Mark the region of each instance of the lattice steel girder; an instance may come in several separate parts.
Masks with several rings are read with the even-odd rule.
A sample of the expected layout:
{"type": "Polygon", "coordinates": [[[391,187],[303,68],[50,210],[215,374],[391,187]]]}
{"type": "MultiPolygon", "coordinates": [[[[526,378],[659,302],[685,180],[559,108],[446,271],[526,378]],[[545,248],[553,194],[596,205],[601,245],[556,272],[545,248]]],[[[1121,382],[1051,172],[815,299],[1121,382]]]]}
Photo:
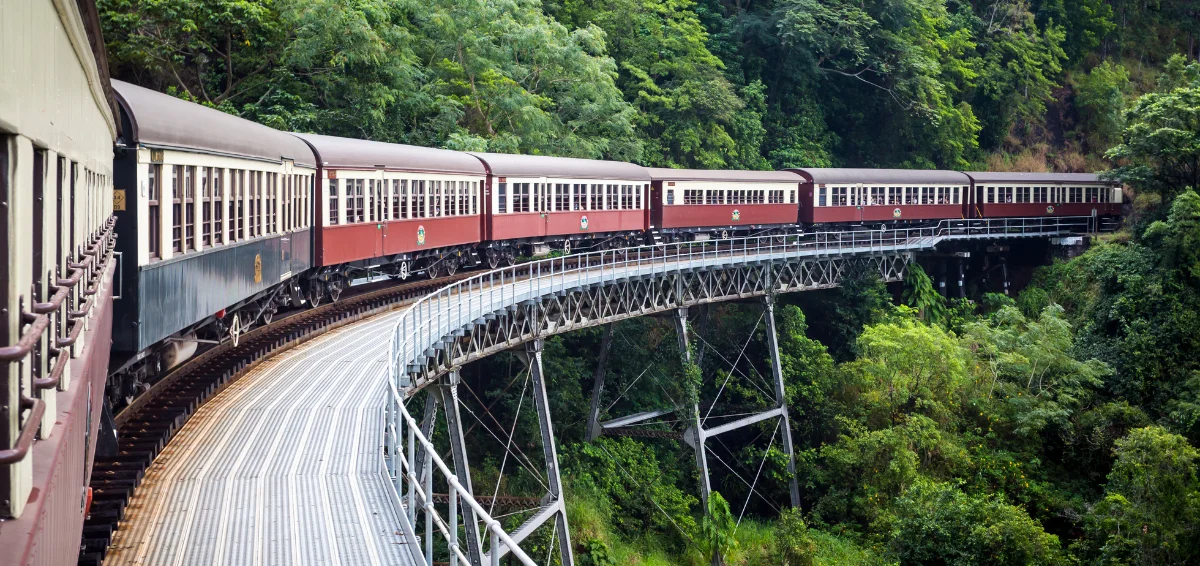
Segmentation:
{"type": "Polygon", "coordinates": [[[411,387],[405,388],[404,394],[409,397],[453,368],[536,339],[589,327],[696,305],[760,297],[765,295],[831,288],[838,286],[852,265],[865,265],[889,282],[901,281],[912,258],[911,251],[864,256],[808,257],[705,269],[669,271],[653,276],[621,278],[602,285],[583,285],[564,293],[552,293],[490,313],[463,328],[459,337],[450,332],[408,367],[411,387]]]}

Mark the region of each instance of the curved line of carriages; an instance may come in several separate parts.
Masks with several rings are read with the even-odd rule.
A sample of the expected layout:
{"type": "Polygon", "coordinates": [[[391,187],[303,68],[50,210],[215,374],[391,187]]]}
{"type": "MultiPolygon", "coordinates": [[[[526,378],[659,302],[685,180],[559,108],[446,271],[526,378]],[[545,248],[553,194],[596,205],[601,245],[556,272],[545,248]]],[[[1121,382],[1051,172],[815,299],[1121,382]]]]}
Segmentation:
{"type": "MultiPolygon", "coordinates": [[[[130,159],[125,184],[134,188],[133,233],[119,240],[125,260],[135,264],[125,274],[139,276],[172,264],[180,281],[210,276],[209,286],[227,284],[211,273],[225,267],[216,257],[224,250],[286,247],[287,261],[278,267],[254,254],[254,278],[217,304],[181,305],[172,323],[138,342],[137,353],[119,369],[139,386],[192,356],[205,345],[224,342],[258,324],[270,324],[282,308],[307,308],[338,299],[353,282],[385,277],[402,281],[420,273],[431,278],[455,275],[461,269],[509,267],[525,259],[661,243],[679,243],[743,237],[801,235],[808,229],[926,227],[943,220],[985,216],[972,176],[962,172],[862,169],[793,169],[771,172],[652,169],[621,162],[537,156],[461,152],[336,137],[286,133],[140,87],[113,81],[124,122],[116,159],[130,159]]],[[[1042,174],[984,174],[989,185],[1012,191],[1007,198],[1060,193],[1014,190],[1012,186],[1105,185],[1094,176],[1042,174]]],[[[137,322],[163,314],[149,311],[169,301],[150,295],[136,300],[137,322]]],[[[1059,215],[1080,215],[1080,209],[1060,206],[1059,215]]],[[[990,189],[986,197],[1004,204],[1003,195],[990,189]]],[[[996,210],[1030,217],[1029,210],[996,210]]]]}

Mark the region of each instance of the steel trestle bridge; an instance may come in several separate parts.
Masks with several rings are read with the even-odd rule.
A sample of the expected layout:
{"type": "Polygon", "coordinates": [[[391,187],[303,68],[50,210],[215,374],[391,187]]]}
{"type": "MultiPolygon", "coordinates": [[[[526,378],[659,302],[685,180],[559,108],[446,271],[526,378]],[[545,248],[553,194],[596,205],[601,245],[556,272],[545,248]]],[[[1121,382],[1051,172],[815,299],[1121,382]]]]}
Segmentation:
{"type": "Polygon", "coordinates": [[[863,230],[736,238],[701,242],[661,244],[556,257],[486,272],[445,287],[420,299],[402,314],[392,333],[384,423],[383,464],[401,509],[400,526],[415,563],[432,566],[435,548],[453,564],[499,565],[501,557],[510,553],[527,566],[536,564],[519,545],[538,528],[552,521],[562,565],[574,565],[542,362],[541,343],[545,337],[636,317],[674,312],[681,350],[688,359],[687,308],[704,304],[761,297],[766,309],[768,343],[773,359],[775,407],[707,430],[696,406],[635,415],[599,424],[597,405],[604,378],[603,366],[612,327],[607,330],[587,427],[593,439],[605,425],[623,425],[683,409],[692,423],[683,438],[696,452],[702,502],[709,494],[705,439],[772,418],[781,418],[783,447],[790,461],[792,505],[799,501],[773,314],[773,298],[777,294],[836,287],[851,269],[870,269],[889,282],[902,280],[915,253],[931,251],[943,242],[1075,236],[1100,231],[1097,217],[944,220],[932,227],[889,230],[863,230]],[[457,401],[458,367],[504,350],[516,350],[529,369],[539,421],[547,483],[541,506],[517,529],[507,533],[475,498],[457,401]],[[452,466],[441,459],[429,440],[439,403],[449,431],[452,466]],[[433,385],[421,422],[413,418],[405,404],[418,392],[433,385]],[[448,491],[448,502],[434,493],[434,476],[448,491]]]}

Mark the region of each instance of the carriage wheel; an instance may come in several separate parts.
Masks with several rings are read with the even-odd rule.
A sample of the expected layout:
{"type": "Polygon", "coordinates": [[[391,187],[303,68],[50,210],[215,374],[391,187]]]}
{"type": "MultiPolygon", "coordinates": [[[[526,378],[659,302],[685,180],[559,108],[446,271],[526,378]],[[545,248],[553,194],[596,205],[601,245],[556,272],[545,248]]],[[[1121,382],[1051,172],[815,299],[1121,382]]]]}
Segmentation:
{"type": "Polygon", "coordinates": [[[336,302],[340,297],[342,290],[342,284],[340,280],[335,280],[330,282],[327,286],[329,296],[331,302],[336,302]]]}
{"type": "Polygon", "coordinates": [[[410,273],[409,268],[409,261],[402,261],[399,266],[398,275],[401,280],[405,280],[409,277],[410,273]]]}
{"type": "Polygon", "coordinates": [[[571,239],[570,241],[569,239],[564,242],[563,249],[565,255],[570,255],[572,248],[571,239]]]}
{"type": "Polygon", "coordinates": [[[458,267],[458,263],[457,258],[448,258],[445,262],[445,271],[448,276],[453,276],[456,272],[458,267]]]}
{"type": "Polygon", "coordinates": [[[277,307],[273,304],[271,304],[264,309],[261,315],[261,319],[264,325],[270,325],[277,311],[277,307]]]}
{"type": "Polygon", "coordinates": [[[488,250],[485,254],[486,264],[489,269],[496,269],[500,264],[500,254],[492,250],[488,250]]]}
{"type": "Polygon", "coordinates": [[[516,256],[510,249],[503,254],[503,260],[505,265],[510,267],[515,265],[516,261],[516,256]]]}
{"type": "Polygon", "coordinates": [[[309,303],[309,306],[314,308],[318,306],[324,298],[325,292],[324,284],[319,280],[314,279],[309,281],[308,291],[306,295],[306,298],[309,303]]]}
{"type": "Polygon", "coordinates": [[[426,273],[429,279],[433,279],[437,278],[440,274],[440,267],[439,263],[435,261],[426,267],[426,273]]]}

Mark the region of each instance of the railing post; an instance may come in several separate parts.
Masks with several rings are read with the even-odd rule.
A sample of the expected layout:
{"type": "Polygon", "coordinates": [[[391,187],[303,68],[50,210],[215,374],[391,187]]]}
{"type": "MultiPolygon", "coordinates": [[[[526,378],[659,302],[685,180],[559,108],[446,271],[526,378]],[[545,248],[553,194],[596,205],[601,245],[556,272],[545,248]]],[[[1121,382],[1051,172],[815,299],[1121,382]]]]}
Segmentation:
{"type": "Polygon", "coordinates": [[[457,476],[450,476],[447,481],[449,498],[448,520],[449,532],[449,560],[450,566],[458,566],[458,492],[454,485],[457,476]]]}

